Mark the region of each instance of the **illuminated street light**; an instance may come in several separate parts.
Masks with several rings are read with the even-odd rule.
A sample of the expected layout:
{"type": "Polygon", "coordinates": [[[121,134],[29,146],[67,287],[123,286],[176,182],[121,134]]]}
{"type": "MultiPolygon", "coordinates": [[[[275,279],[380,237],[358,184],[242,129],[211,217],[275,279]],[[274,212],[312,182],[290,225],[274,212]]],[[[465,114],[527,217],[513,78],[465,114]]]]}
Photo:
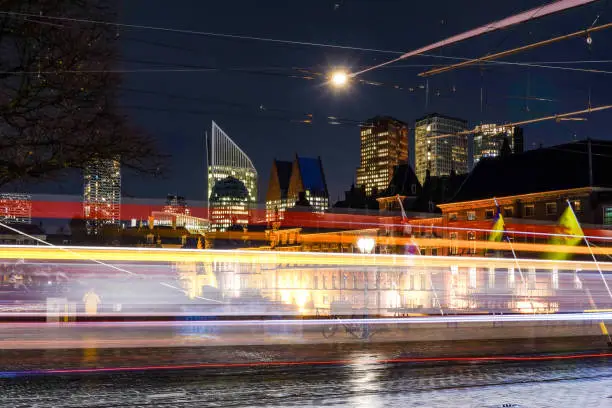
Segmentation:
{"type": "Polygon", "coordinates": [[[341,88],[347,85],[349,78],[348,74],[344,71],[336,71],[332,73],[331,78],[331,82],[333,86],[337,88],[341,88]]]}
{"type": "Polygon", "coordinates": [[[375,244],[375,240],[372,238],[368,238],[364,237],[358,239],[357,244],[358,249],[363,253],[371,253],[374,248],[375,244]]]}

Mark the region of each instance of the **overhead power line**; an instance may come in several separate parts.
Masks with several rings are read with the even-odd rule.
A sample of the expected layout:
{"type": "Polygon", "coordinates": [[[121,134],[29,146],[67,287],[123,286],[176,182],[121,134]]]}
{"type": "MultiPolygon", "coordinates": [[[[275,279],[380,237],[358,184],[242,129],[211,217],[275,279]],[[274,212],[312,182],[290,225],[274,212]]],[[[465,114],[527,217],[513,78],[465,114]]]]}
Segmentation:
{"type": "MultiPolygon", "coordinates": [[[[163,27],[147,25],[140,25],[115,22],[58,16],[41,16],[37,14],[23,13],[8,11],[0,11],[0,15],[10,15],[16,17],[43,19],[54,21],[66,21],[78,23],[97,24],[134,29],[150,30],[174,33],[231,39],[258,41],[280,44],[327,48],[401,55],[406,55],[406,51],[391,50],[325,43],[280,39],[264,37],[221,33],[163,27]]],[[[500,61],[485,61],[489,64],[511,65],[582,72],[607,74],[612,72],[579,68],[557,67],[545,66],[546,62],[536,64],[532,63],[500,61]]],[[[432,58],[465,61],[473,60],[473,58],[439,55],[422,52],[415,56],[432,58]]],[[[193,70],[186,69],[182,70],[169,70],[165,72],[199,72],[197,68],[193,70]]],[[[117,73],[129,73],[140,72],[136,70],[124,70],[117,73]]],[[[371,66],[358,72],[360,74],[372,70],[371,66]]],[[[160,69],[141,72],[164,72],[160,69]]],[[[31,20],[32,22],[44,24],[44,21],[31,20]]],[[[580,63],[580,61],[570,61],[566,63],[580,63]]],[[[566,62],[553,62],[550,64],[561,64],[566,62]]],[[[611,62],[609,61],[587,61],[590,62],[611,62]]],[[[389,66],[386,63],[376,67],[389,66]]]]}
{"type": "Polygon", "coordinates": [[[134,29],[141,29],[202,36],[244,40],[250,40],[290,45],[309,46],[327,48],[333,48],[360,51],[393,54],[402,54],[403,52],[399,51],[385,50],[373,48],[366,48],[350,46],[320,43],[304,41],[298,41],[255,36],[207,32],[194,30],[171,28],[146,25],[141,25],[89,19],[67,17],[63,16],[53,16],[7,11],[0,11],[0,14],[18,17],[44,19],[55,21],[63,21],[81,23],[97,24],[134,29]]]}
{"type": "Polygon", "coordinates": [[[478,63],[488,61],[495,60],[525,51],[555,43],[561,41],[581,36],[586,36],[589,38],[590,33],[607,29],[612,27],[612,23],[608,23],[600,26],[590,28],[561,36],[559,36],[545,40],[504,51],[474,59],[443,67],[433,69],[425,72],[419,73],[419,76],[424,77],[430,76],[446,72],[478,63]]]}
{"type": "MultiPolygon", "coordinates": [[[[558,120],[583,114],[587,114],[605,110],[612,109],[612,105],[602,105],[604,106],[592,107],[582,110],[547,116],[504,124],[499,126],[503,128],[508,128],[518,126],[523,126],[529,124],[552,120],[558,120]]],[[[476,133],[480,130],[478,126],[472,129],[453,133],[437,135],[429,137],[428,139],[434,139],[445,138],[464,135],[468,135],[476,133]]]]}
{"type": "Polygon", "coordinates": [[[583,5],[596,1],[597,0],[558,0],[537,8],[516,14],[498,21],[487,24],[467,31],[434,43],[403,54],[396,58],[351,74],[353,76],[357,76],[362,74],[394,63],[398,61],[436,49],[472,38],[538,18],[583,5]]]}

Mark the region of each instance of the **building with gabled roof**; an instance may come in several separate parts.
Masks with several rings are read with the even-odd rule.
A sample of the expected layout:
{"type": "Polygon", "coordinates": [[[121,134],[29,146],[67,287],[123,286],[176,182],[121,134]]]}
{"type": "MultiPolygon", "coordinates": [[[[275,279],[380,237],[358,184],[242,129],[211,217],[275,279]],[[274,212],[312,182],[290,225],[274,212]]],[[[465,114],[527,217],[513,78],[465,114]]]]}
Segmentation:
{"type": "MultiPolygon", "coordinates": [[[[599,225],[598,229],[612,225],[612,142],[600,140],[584,140],[582,141],[533,150],[522,153],[481,159],[450,202],[439,205],[443,213],[445,225],[456,230],[450,233],[448,238],[460,240],[464,239],[473,240],[486,239],[488,234],[484,231],[492,228],[497,204],[500,208],[509,236],[515,230],[525,230],[525,225],[529,225],[529,231],[551,233],[555,231],[560,216],[570,203],[580,223],[586,225],[599,225]]],[[[521,234],[516,237],[517,241],[534,242],[548,239],[539,235],[521,234]]]]}
{"type": "Polygon", "coordinates": [[[400,199],[405,210],[411,209],[414,203],[421,193],[422,189],[417,177],[410,164],[406,163],[394,167],[393,175],[389,184],[385,190],[381,191],[377,199],[381,211],[400,211],[399,199],[400,199]]]}
{"type": "Polygon", "coordinates": [[[296,154],[293,164],[289,186],[288,194],[289,200],[297,201],[301,192],[305,193],[305,197],[313,208],[315,212],[323,212],[329,208],[329,196],[321,158],[313,158],[301,157],[296,154]]]}
{"type": "Polygon", "coordinates": [[[284,212],[290,204],[288,197],[289,187],[293,163],[289,161],[283,161],[274,159],[266,193],[266,222],[279,221],[284,218],[284,212]]]}
{"type": "Polygon", "coordinates": [[[316,158],[301,157],[296,154],[293,162],[274,160],[269,181],[266,197],[266,222],[282,222],[286,210],[295,206],[297,201],[301,199],[300,208],[308,208],[310,212],[322,213],[329,208],[329,195],[321,159],[320,157],[316,158]],[[308,205],[303,205],[307,201],[308,205]]]}

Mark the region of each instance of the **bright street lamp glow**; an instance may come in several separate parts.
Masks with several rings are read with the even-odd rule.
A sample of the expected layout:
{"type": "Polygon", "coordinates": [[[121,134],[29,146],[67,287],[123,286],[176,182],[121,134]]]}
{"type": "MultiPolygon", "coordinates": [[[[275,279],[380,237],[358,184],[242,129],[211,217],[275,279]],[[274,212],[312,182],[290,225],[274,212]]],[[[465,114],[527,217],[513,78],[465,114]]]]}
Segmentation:
{"type": "Polygon", "coordinates": [[[359,250],[363,253],[371,253],[374,248],[375,244],[375,240],[372,238],[367,238],[363,237],[365,238],[359,238],[357,242],[357,246],[359,250]]]}
{"type": "Polygon", "coordinates": [[[332,84],[336,87],[342,87],[346,85],[348,81],[348,76],[346,72],[342,71],[337,71],[332,74],[331,79],[332,84]]]}

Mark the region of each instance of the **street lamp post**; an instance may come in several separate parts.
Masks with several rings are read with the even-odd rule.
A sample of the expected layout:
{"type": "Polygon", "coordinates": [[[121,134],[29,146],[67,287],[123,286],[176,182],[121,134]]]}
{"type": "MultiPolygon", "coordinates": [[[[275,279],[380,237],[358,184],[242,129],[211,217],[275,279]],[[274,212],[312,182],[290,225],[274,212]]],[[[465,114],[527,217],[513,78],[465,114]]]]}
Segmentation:
{"type": "MultiPolygon", "coordinates": [[[[357,244],[358,249],[360,250],[362,254],[370,254],[374,250],[375,244],[375,240],[370,237],[363,237],[358,239],[357,244]]],[[[368,286],[367,271],[364,264],[364,317],[368,318],[367,317],[368,313],[368,286]]],[[[368,337],[368,327],[365,323],[363,337],[366,338],[368,337]]]]}

